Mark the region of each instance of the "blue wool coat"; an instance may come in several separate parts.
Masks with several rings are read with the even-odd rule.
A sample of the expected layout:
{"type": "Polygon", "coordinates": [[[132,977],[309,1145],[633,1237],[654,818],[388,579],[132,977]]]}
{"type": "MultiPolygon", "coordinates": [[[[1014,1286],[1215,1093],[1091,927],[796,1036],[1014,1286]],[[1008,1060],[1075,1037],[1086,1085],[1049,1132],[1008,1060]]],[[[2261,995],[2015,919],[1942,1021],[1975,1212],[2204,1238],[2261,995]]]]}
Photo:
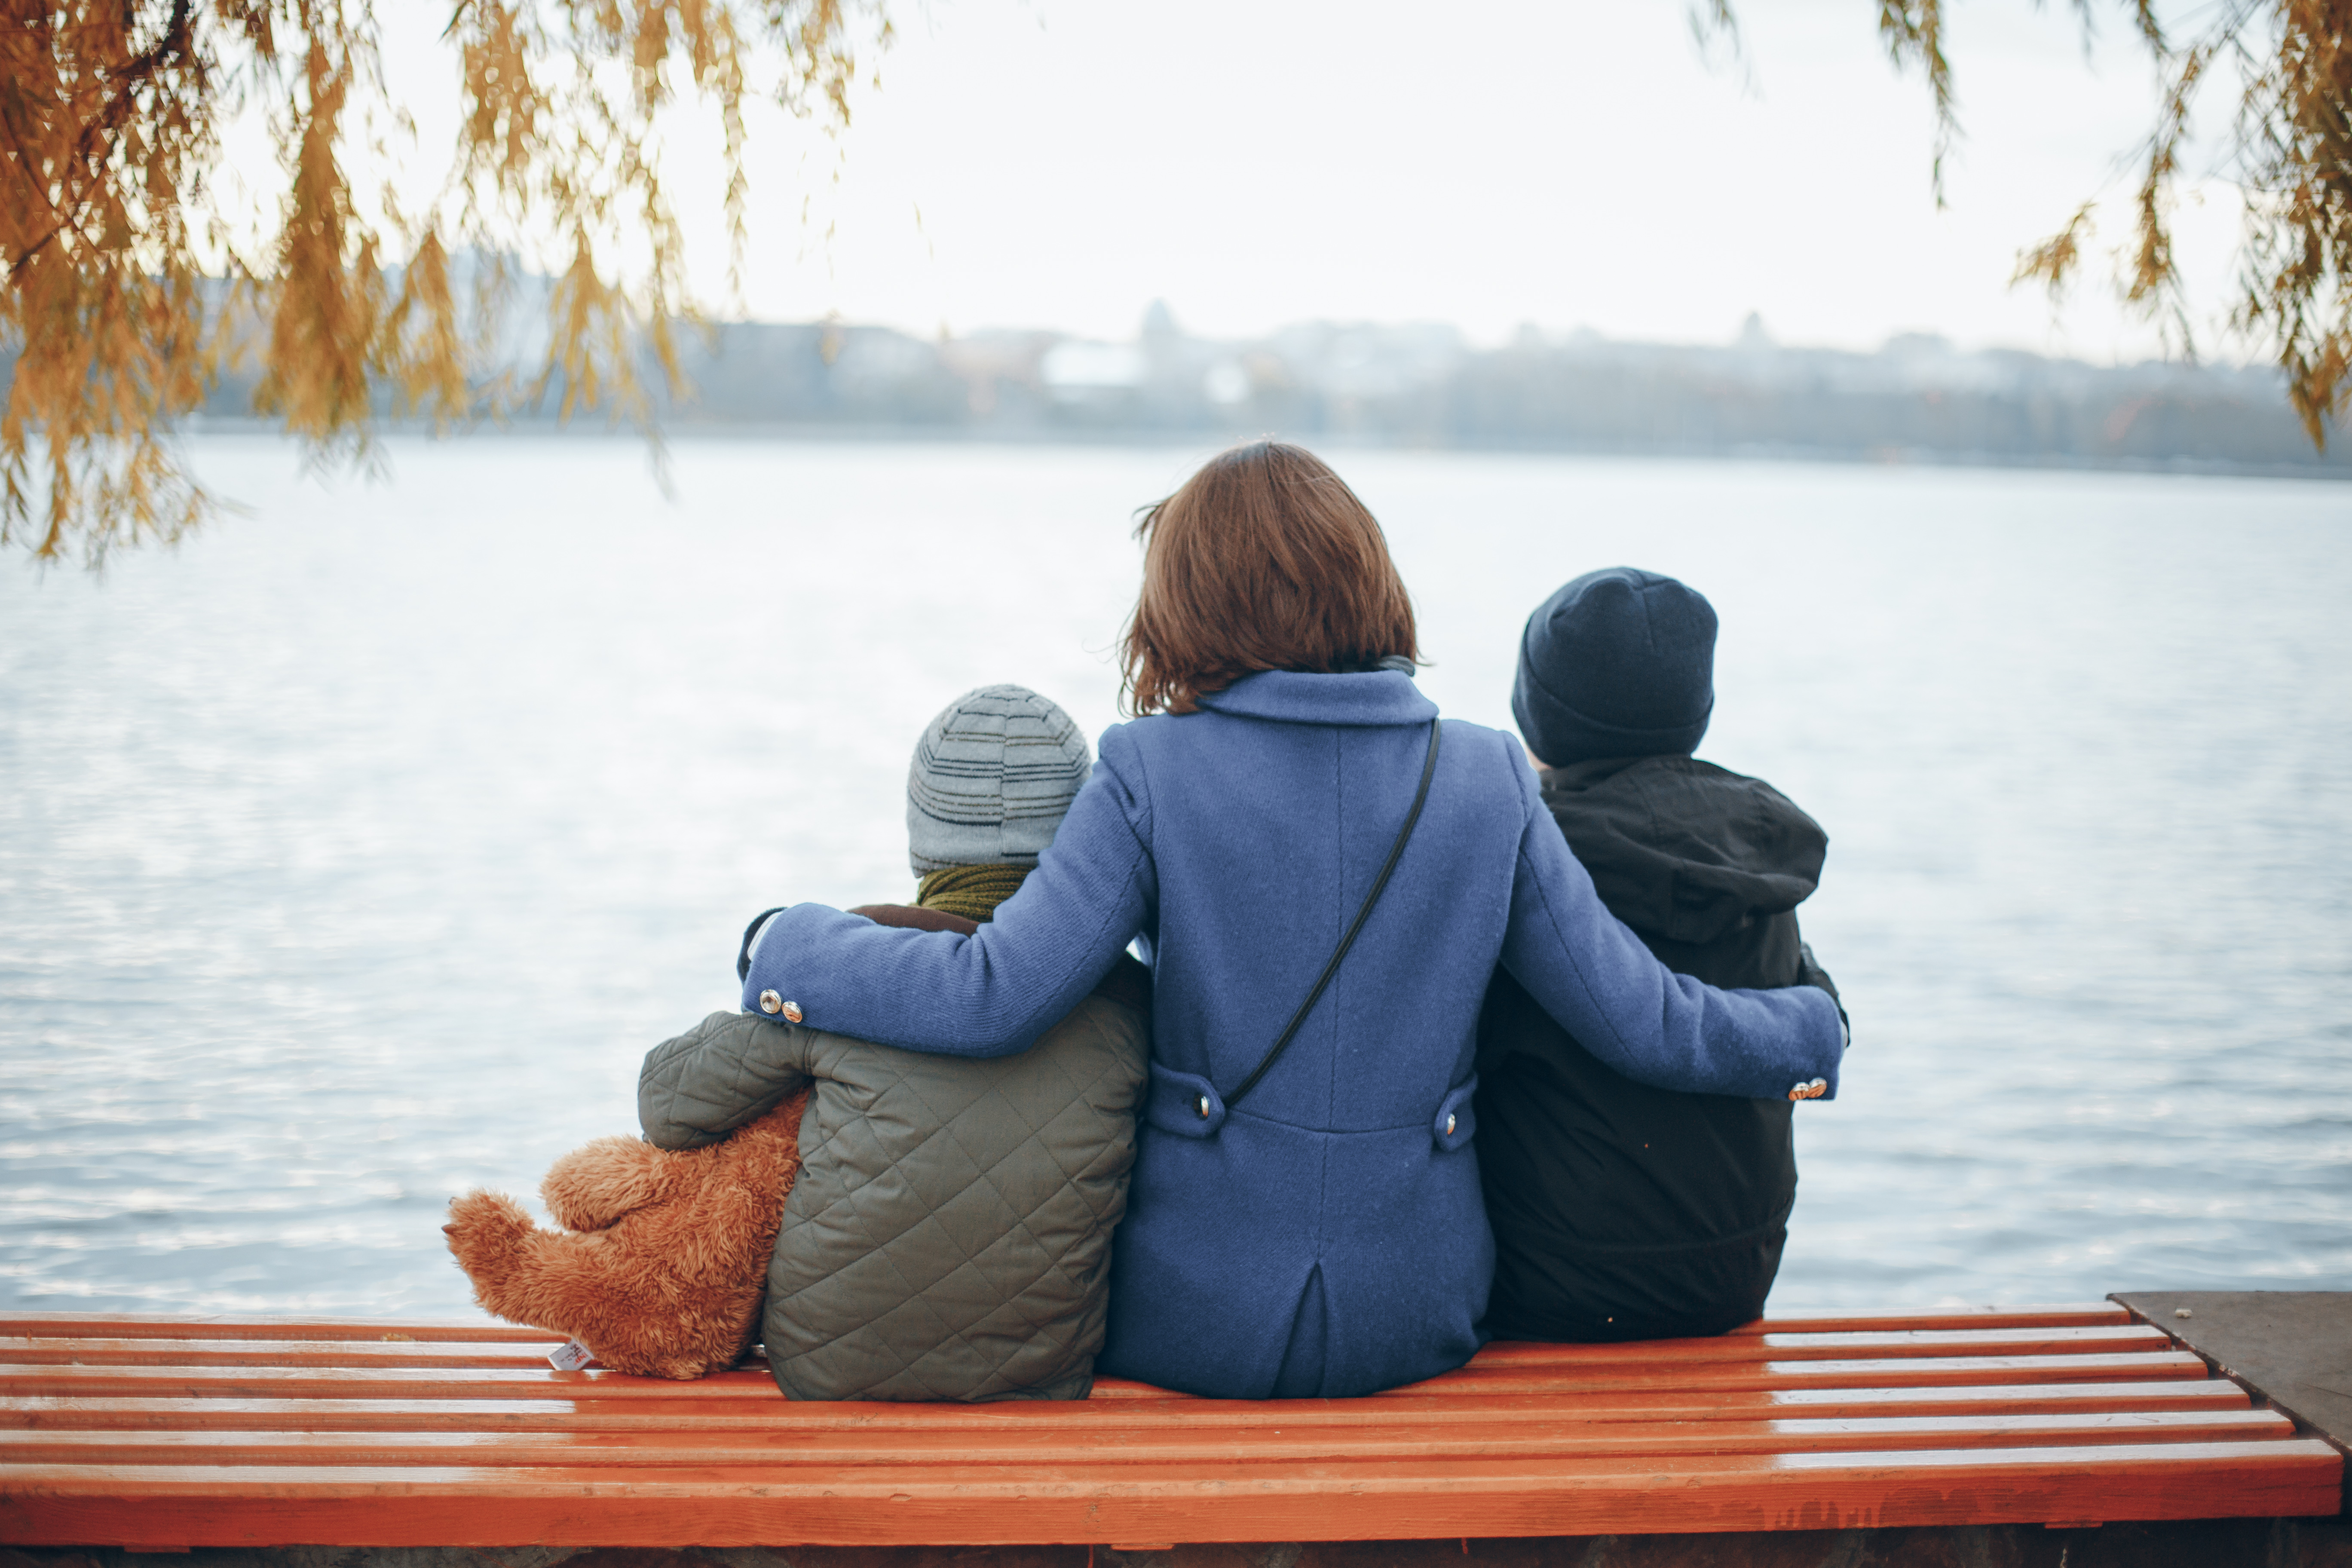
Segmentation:
{"type": "Polygon", "coordinates": [[[1097,769],[1025,885],[973,936],[887,928],[819,905],[794,906],[771,921],[751,957],[744,1005],[772,990],[800,1007],[810,1026],[919,1050],[982,1057],[1021,1051],[1087,994],[1129,942],[1139,937],[1155,973],[1152,1080],[1125,1221],[1114,1240],[1109,1332],[1099,1370],[1217,1398],[1362,1394],[1459,1366],[1475,1349],[1494,1259],[1471,1142],[1474,1037],[1482,995],[1497,960],[1593,1053],[1629,1077],[1676,1089],[1779,1098],[1797,1080],[1837,1078],[1842,1037],[1834,1002],[1818,989],[1725,993],[1669,972],[1603,907],[1539,798],[1536,776],[1515,741],[1498,731],[1449,721],[1424,812],[1375,913],[1286,1055],[1237,1107],[1222,1101],[1255,1068],[1319,973],[1388,854],[1418,784],[1434,708],[1401,672],[1332,675],[1260,672],[1202,700],[1198,714],[1146,718],[1106,731],[1097,769]]]}

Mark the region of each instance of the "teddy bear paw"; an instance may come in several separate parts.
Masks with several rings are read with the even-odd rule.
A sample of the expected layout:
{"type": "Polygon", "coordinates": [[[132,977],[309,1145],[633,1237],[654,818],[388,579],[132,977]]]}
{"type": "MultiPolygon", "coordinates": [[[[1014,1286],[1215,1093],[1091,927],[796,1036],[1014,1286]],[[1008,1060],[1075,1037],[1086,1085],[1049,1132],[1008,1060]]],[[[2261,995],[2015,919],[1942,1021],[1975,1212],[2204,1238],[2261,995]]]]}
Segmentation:
{"type": "Polygon", "coordinates": [[[535,1228],[527,1212],[510,1197],[478,1189],[453,1199],[449,1205],[450,1222],[443,1226],[450,1249],[464,1271],[479,1284],[511,1267],[523,1241],[535,1228]]]}

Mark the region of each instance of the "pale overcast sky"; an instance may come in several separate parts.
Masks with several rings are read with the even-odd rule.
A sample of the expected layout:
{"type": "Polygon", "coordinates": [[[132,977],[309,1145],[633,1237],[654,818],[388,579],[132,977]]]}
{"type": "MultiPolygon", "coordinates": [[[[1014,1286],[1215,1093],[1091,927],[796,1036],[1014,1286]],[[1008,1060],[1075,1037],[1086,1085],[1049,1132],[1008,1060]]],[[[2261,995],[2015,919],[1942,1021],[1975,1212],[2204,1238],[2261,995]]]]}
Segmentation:
{"type": "MultiPolygon", "coordinates": [[[[1236,336],[1305,319],[1451,321],[1490,342],[1527,322],[1628,338],[1722,342],[1753,309],[1781,341],[1870,348],[1906,330],[2105,360],[2152,353],[2155,334],[2117,310],[2108,280],[2130,191],[2116,162],[2147,134],[2152,76],[2116,5],[2088,56],[2071,5],[1974,0],[1947,5],[1967,137],[1948,169],[1948,209],[1930,198],[1931,119],[1925,83],[1893,70],[1876,37],[1872,0],[1741,0],[1745,63],[1710,68],[1691,40],[1682,0],[1457,0],[1447,6],[1298,0],[939,0],[898,9],[900,41],[880,58],[881,88],[860,95],[836,191],[824,186],[804,227],[793,133],[763,124],[745,310],[758,319],[804,320],[830,311],[925,332],[1032,324],[1123,339],[1157,298],[1195,333],[1236,336]],[[2057,318],[2040,291],[2007,287],[2015,254],[2104,187],[2110,216],[2090,279],[2057,318]]],[[[2209,305],[2220,305],[2238,217],[2226,186],[2182,214],[2183,259],[2209,305]]],[[[673,159],[676,189],[709,213],[717,203],[708,157],[673,159]]],[[[723,257],[714,217],[696,225],[709,296],[719,295],[723,257]]]]}

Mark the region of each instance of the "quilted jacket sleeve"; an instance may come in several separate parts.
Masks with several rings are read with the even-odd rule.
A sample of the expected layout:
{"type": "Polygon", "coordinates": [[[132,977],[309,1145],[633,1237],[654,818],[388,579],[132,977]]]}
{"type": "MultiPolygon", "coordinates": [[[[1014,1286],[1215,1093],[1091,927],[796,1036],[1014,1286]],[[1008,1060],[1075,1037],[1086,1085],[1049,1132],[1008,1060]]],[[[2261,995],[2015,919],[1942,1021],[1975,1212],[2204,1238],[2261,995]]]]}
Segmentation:
{"type": "Polygon", "coordinates": [[[712,1144],[770,1110],[809,1080],[807,1066],[814,1031],[739,1012],[713,1012],[693,1029],[652,1049],[642,1066],[638,1094],[641,1130],[647,1141],[663,1149],[684,1150],[712,1144]]]}

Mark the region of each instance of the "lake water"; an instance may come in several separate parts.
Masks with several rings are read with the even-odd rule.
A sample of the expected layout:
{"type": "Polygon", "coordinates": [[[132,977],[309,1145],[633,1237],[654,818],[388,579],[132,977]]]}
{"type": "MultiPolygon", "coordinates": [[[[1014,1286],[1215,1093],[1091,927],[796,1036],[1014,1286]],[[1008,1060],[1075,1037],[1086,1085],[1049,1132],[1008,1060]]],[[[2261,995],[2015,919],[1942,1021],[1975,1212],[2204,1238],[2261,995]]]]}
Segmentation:
{"type": "MultiPolygon", "coordinates": [[[[310,481],[276,442],[207,437],[194,447],[202,471],[245,508],[179,550],[121,558],[103,578],[0,564],[0,1308],[467,1315],[437,1227],[448,1195],[476,1183],[528,1194],[552,1158],[590,1136],[631,1129],[642,1052],[736,994],[730,962],[743,920],[767,903],[904,898],[903,770],[919,727],[950,696],[988,680],[1033,684],[1097,731],[1115,718],[1110,648],[1135,584],[1132,509],[1171,487],[1198,452],[679,441],[667,500],[627,441],[392,442],[382,483],[310,481]]],[[[1803,1181],[1778,1309],[2084,1299],[2131,1287],[2352,1289],[2352,487],[2286,481],[1338,452],[1338,463],[1384,520],[1423,618],[1426,689],[1454,715],[1506,726],[1514,637],[1531,605],[1572,574],[1619,562],[1676,573],[1721,612],[1717,717],[1702,755],[1771,779],[1828,827],[1832,855],[1804,927],[1849,998],[1856,1035],[1841,1100],[1798,1111],[1803,1181]]]]}

